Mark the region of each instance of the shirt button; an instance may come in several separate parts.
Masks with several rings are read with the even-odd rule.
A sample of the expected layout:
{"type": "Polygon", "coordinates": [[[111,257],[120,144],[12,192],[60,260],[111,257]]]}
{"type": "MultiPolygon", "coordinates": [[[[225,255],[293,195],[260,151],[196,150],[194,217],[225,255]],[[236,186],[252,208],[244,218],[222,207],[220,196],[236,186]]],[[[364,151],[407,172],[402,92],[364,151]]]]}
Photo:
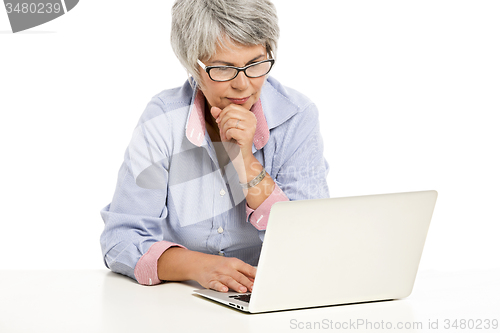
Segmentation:
{"type": "Polygon", "coordinates": [[[222,227],[220,226],[217,230],[219,234],[223,233],[223,231],[224,231],[222,227]]]}
{"type": "Polygon", "coordinates": [[[223,190],[225,189],[221,189],[219,193],[220,193],[221,196],[224,196],[226,192],[223,190]]]}

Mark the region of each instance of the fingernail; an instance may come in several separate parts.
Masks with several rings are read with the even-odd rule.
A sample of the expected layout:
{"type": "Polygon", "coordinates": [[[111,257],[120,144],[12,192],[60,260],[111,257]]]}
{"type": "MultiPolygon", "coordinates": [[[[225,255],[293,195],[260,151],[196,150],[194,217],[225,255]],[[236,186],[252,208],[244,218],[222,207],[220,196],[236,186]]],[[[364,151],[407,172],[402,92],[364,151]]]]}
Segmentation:
{"type": "Polygon", "coordinates": [[[244,291],[245,293],[245,287],[241,287],[240,286],[239,291],[243,293],[244,291]]]}
{"type": "Polygon", "coordinates": [[[220,118],[219,117],[216,119],[216,123],[219,123],[220,122],[220,118]]]}

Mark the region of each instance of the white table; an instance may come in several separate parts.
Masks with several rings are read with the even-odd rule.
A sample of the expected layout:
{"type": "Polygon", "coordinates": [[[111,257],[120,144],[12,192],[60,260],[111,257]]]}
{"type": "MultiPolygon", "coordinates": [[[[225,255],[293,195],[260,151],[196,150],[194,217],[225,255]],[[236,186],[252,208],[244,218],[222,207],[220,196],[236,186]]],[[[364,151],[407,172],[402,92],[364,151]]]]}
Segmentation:
{"type": "Polygon", "coordinates": [[[103,270],[46,271],[0,270],[0,333],[23,332],[38,333],[107,332],[297,332],[324,331],[349,332],[381,331],[404,332],[469,332],[474,330],[445,329],[446,320],[465,319],[483,320],[481,332],[500,332],[500,328],[485,330],[485,319],[500,319],[500,269],[495,270],[448,272],[426,271],[419,272],[412,295],[404,300],[357,304],[258,314],[246,314],[233,309],[193,295],[192,290],[200,287],[195,283],[167,283],[156,286],[141,286],[129,278],[103,270]],[[397,330],[397,324],[415,328],[397,330]],[[440,329],[429,329],[430,322],[435,327],[436,319],[440,329]]]}

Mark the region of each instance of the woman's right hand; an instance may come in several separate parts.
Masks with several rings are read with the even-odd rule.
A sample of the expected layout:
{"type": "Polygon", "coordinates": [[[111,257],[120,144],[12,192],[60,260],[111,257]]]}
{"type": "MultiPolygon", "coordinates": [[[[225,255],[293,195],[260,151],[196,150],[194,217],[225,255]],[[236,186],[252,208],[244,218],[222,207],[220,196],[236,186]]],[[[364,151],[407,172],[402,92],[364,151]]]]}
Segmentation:
{"type": "Polygon", "coordinates": [[[230,289],[239,292],[243,292],[252,291],[256,272],[256,268],[236,258],[230,258],[217,255],[212,255],[185,249],[178,247],[173,247],[164,252],[158,261],[158,275],[161,280],[175,281],[194,280],[201,284],[204,287],[222,292],[226,292],[230,289]]]}
{"type": "Polygon", "coordinates": [[[214,255],[200,253],[203,255],[200,262],[200,266],[195,273],[195,280],[201,284],[202,286],[222,292],[226,292],[230,289],[243,293],[248,291],[252,292],[254,278],[256,273],[256,268],[236,258],[230,258],[214,255]]]}

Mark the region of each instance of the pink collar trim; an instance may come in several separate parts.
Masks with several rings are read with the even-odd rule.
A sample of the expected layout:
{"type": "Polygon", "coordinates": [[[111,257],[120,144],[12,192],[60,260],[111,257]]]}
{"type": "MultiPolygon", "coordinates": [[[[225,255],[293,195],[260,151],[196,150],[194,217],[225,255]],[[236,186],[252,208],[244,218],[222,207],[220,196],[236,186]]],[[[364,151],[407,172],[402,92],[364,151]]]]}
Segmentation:
{"type": "MultiPolygon", "coordinates": [[[[205,122],[205,118],[204,114],[205,110],[205,98],[201,90],[198,90],[191,110],[186,128],[186,136],[193,144],[199,147],[204,143],[206,129],[205,122]]],[[[256,149],[259,150],[263,148],[269,139],[270,134],[267,122],[263,110],[260,98],[252,107],[250,110],[256,117],[257,121],[257,125],[253,143],[256,149]]]]}

